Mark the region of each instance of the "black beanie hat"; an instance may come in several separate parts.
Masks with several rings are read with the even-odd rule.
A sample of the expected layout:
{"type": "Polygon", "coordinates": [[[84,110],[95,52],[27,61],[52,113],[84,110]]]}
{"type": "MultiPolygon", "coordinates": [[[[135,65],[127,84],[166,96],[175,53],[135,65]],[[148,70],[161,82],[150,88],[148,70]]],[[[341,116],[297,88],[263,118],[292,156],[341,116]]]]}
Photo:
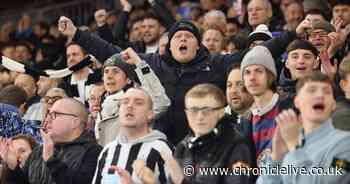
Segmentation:
{"type": "Polygon", "coordinates": [[[318,51],[311,43],[305,40],[303,40],[297,39],[299,40],[295,40],[289,44],[286,51],[288,52],[286,53],[288,53],[297,49],[302,49],[311,51],[314,55],[316,57],[318,57],[319,52],[318,51]]]}
{"type": "Polygon", "coordinates": [[[118,67],[125,72],[125,73],[130,80],[139,82],[136,72],[135,73],[136,66],[134,65],[129,64],[125,62],[122,58],[120,54],[117,54],[113,55],[104,62],[103,69],[106,67],[111,66],[116,66],[118,67]]]}
{"type": "Polygon", "coordinates": [[[170,28],[168,38],[169,36],[169,44],[170,42],[170,41],[176,32],[179,31],[183,30],[191,32],[195,36],[198,41],[198,44],[202,43],[201,42],[201,35],[197,27],[191,22],[183,19],[177,22],[170,28]]]}
{"type": "Polygon", "coordinates": [[[345,5],[350,6],[350,0],[336,0],[334,6],[339,5],[345,5]]]}

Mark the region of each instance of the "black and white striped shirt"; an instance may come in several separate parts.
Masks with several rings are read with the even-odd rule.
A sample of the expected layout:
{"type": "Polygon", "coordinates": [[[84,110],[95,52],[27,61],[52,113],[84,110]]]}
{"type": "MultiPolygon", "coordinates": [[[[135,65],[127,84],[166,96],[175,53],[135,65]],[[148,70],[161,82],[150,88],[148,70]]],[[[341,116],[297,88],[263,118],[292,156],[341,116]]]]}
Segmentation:
{"type": "Polygon", "coordinates": [[[119,167],[128,171],[132,177],[132,179],[135,184],[142,183],[140,179],[136,177],[133,171],[132,165],[135,160],[144,160],[146,164],[154,173],[160,184],[161,183],[167,183],[168,174],[165,170],[164,161],[159,153],[163,152],[167,154],[172,154],[172,148],[166,139],[165,135],[160,132],[154,129],[150,134],[140,139],[130,142],[123,141],[120,135],[115,141],[114,141],[106,145],[102,151],[99,156],[98,162],[93,181],[92,184],[100,184],[102,180],[103,176],[108,175],[108,170],[111,165],[115,165],[119,167]]]}

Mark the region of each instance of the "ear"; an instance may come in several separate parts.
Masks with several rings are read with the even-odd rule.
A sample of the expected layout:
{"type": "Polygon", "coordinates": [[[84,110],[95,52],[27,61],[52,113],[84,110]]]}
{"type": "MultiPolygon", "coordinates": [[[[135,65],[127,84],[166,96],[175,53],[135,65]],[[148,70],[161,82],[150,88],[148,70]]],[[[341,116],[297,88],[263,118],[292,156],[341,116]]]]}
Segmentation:
{"type": "Polygon", "coordinates": [[[295,96],[293,100],[294,102],[295,107],[298,109],[300,109],[301,101],[300,103],[300,98],[301,97],[295,96]]]}
{"type": "Polygon", "coordinates": [[[288,58],[285,63],[285,67],[288,69],[290,69],[290,65],[289,60],[288,58]]]}
{"type": "Polygon", "coordinates": [[[153,110],[149,111],[149,113],[147,115],[147,119],[150,121],[154,119],[155,118],[155,114],[153,110]]]}
{"type": "Polygon", "coordinates": [[[20,105],[19,110],[22,115],[24,115],[27,109],[25,107],[26,103],[24,103],[20,105]]]}
{"type": "Polygon", "coordinates": [[[347,86],[347,81],[343,79],[341,79],[339,83],[339,85],[343,92],[344,90],[345,92],[346,84],[347,86]]]}
{"type": "Polygon", "coordinates": [[[160,34],[161,36],[166,30],[166,28],[165,27],[161,25],[160,28],[160,32],[159,30],[160,34]]]}

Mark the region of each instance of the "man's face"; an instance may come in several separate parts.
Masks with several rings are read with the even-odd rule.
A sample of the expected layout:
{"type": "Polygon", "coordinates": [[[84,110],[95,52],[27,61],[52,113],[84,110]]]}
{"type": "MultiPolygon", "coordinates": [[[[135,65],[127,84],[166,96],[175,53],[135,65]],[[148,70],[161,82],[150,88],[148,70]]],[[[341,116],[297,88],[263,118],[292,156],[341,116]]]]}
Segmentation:
{"type": "Polygon", "coordinates": [[[212,16],[207,16],[204,20],[203,25],[205,30],[212,28],[216,28],[222,31],[222,32],[226,32],[226,28],[227,24],[225,17],[220,16],[216,16],[210,15],[212,16]]]}
{"type": "Polygon", "coordinates": [[[199,49],[199,45],[198,41],[194,35],[190,32],[188,31],[177,31],[173,36],[171,40],[170,41],[170,50],[174,59],[181,63],[187,63],[194,59],[197,54],[197,50],[199,49]]]}
{"type": "Polygon", "coordinates": [[[347,74],[345,79],[341,79],[340,82],[340,86],[345,95],[346,98],[349,99],[350,99],[350,75],[348,74],[347,74]]]}
{"type": "Polygon", "coordinates": [[[112,93],[116,92],[122,89],[128,82],[129,81],[124,71],[118,67],[116,66],[108,66],[104,68],[103,73],[104,71],[103,78],[104,86],[107,92],[112,93]]]}
{"type": "Polygon", "coordinates": [[[249,109],[253,102],[254,101],[252,96],[244,90],[244,85],[242,79],[241,81],[240,70],[238,69],[233,69],[229,74],[228,79],[227,77],[226,93],[227,101],[233,111],[240,113],[242,111],[249,109]]]}
{"type": "Polygon", "coordinates": [[[218,122],[222,116],[223,114],[223,109],[222,104],[221,104],[215,100],[212,96],[207,96],[203,98],[198,98],[192,97],[186,98],[185,101],[186,110],[185,110],[189,125],[189,126],[194,133],[196,137],[199,137],[207,134],[215,128],[218,122]],[[220,109],[215,110],[212,108],[218,108],[221,107],[220,109]],[[203,110],[198,110],[201,109],[203,110]]]}
{"type": "Polygon", "coordinates": [[[228,23],[227,22],[226,29],[226,35],[227,37],[234,36],[238,34],[239,29],[237,25],[238,24],[228,23]]]}
{"type": "Polygon", "coordinates": [[[286,12],[288,6],[294,2],[296,1],[294,0],[281,0],[280,4],[280,8],[282,12],[286,12]]]}
{"type": "Polygon", "coordinates": [[[255,27],[260,24],[267,24],[268,22],[268,20],[271,16],[271,12],[268,11],[267,7],[265,7],[263,1],[261,0],[252,0],[248,5],[247,9],[248,13],[248,20],[249,24],[253,27],[255,27]]]}
{"type": "Polygon", "coordinates": [[[318,64],[316,58],[312,52],[308,50],[301,49],[297,49],[288,53],[288,58],[286,64],[286,66],[289,70],[291,74],[293,80],[294,80],[302,78],[311,73],[316,69],[318,64]]]}
{"type": "Polygon", "coordinates": [[[45,113],[49,111],[55,102],[65,97],[65,94],[60,91],[54,90],[49,90],[42,99],[43,104],[43,108],[45,113]]]}
{"type": "Polygon", "coordinates": [[[249,93],[250,94],[253,96],[262,96],[268,89],[268,74],[264,66],[260,65],[251,65],[249,66],[248,66],[244,69],[243,74],[244,85],[249,93]]]}
{"type": "Polygon", "coordinates": [[[147,128],[149,123],[153,119],[154,115],[153,111],[151,107],[151,101],[150,97],[145,94],[145,92],[139,89],[131,88],[124,94],[120,102],[119,115],[120,120],[120,124],[122,127],[129,128],[143,128],[141,127],[147,128]]]}
{"type": "Polygon", "coordinates": [[[3,71],[1,72],[0,73],[0,84],[2,85],[6,85],[11,83],[10,81],[9,83],[10,79],[10,75],[8,71],[3,71]]]}
{"type": "Polygon", "coordinates": [[[336,104],[334,99],[332,87],[330,84],[323,82],[307,82],[299,91],[295,99],[295,106],[300,110],[303,120],[307,122],[321,123],[330,117],[332,112],[335,110],[336,104]]]}
{"type": "Polygon", "coordinates": [[[82,48],[78,45],[74,44],[69,46],[68,46],[66,51],[67,59],[67,63],[68,67],[70,67],[78,63],[83,60],[85,56],[82,50],[82,48]]]}
{"type": "Polygon", "coordinates": [[[316,30],[312,30],[309,34],[309,38],[308,41],[310,41],[313,45],[315,47],[320,51],[327,48],[330,43],[330,40],[328,36],[328,32],[322,29],[314,29],[316,30]]]}
{"type": "Polygon", "coordinates": [[[296,28],[300,23],[303,19],[303,10],[301,6],[297,3],[293,3],[289,5],[286,10],[285,16],[287,24],[293,27],[294,28],[296,28]]]}
{"type": "Polygon", "coordinates": [[[168,36],[162,36],[159,41],[159,55],[164,55],[165,53],[166,46],[168,42],[168,36]]]}
{"type": "Polygon", "coordinates": [[[30,61],[30,60],[32,56],[30,52],[26,46],[18,45],[17,47],[16,45],[15,52],[15,57],[17,61],[19,61],[23,63],[30,61]]]}
{"type": "Polygon", "coordinates": [[[350,6],[344,5],[338,5],[333,8],[333,19],[339,19],[343,20],[342,28],[343,27],[344,27],[348,25],[349,23],[350,25],[350,6]]]}
{"type": "Polygon", "coordinates": [[[35,80],[29,75],[23,74],[19,74],[21,75],[18,75],[14,83],[15,85],[24,89],[26,93],[29,98],[35,96],[37,87],[36,86],[35,80]]]}
{"type": "Polygon", "coordinates": [[[212,54],[220,54],[222,49],[224,39],[220,31],[212,29],[210,29],[206,31],[203,36],[203,42],[202,40],[203,45],[207,47],[211,55],[212,54]]]}
{"type": "Polygon", "coordinates": [[[50,77],[40,76],[39,79],[36,84],[37,84],[38,88],[37,93],[39,96],[44,96],[50,88],[54,87],[54,86],[56,83],[57,82],[53,79],[48,78],[50,77]]]}
{"type": "Polygon", "coordinates": [[[97,113],[100,112],[101,108],[101,98],[105,90],[104,86],[95,86],[91,89],[90,93],[89,104],[90,112],[92,113],[93,117],[97,117],[97,113]]]}
{"type": "Polygon", "coordinates": [[[145,18],[142,24],[143,40],[146,44],[153,44],[157,42],[160,37],[160,25],[158,21],[154,19],[148,18],[146,20],[145,18]]]}
{"type": "Polygon", "coordinates": [[[18,160],[21,168],[24,166],[25,162],[31,153],[32,151],[32,149],[28,142],[24,139],[23,139],[17,138],[19,139],[12,140],[11,144],[11,148],[9,149],[13,149],[13,150],[16,154],[18,160]]]}
{"type": "Polygon", "coordinates": [[[51,137],[54,143],[56,143],[65,142],[72,134],[74,130],[80,127],[80,121],[78,117],[78,115],[74,114],[70,108],[68,107],[69,105],[64,101],[66,100],[62,99],[55,102],[49,112],[50,113],[48,116],[49,119],[45,125],[46,130],[47,132],[51,137]]]}
{"type": "Polygon", "coordinates": [[[134,42],[134,41],[138,41],[142,40],[143,36],[142,27],[142,22],[144,21],[138,21],[134,23],[131,29],[129,37],[129,41],[134,42]]]}
{"type": "Polygon", "coordinates": [[[7,57],[11,59],[16,59],[16,51],[15,47],[10,46],[12,47],[7,47],[3,49],[2,54],[2,55],[7,57]]]}

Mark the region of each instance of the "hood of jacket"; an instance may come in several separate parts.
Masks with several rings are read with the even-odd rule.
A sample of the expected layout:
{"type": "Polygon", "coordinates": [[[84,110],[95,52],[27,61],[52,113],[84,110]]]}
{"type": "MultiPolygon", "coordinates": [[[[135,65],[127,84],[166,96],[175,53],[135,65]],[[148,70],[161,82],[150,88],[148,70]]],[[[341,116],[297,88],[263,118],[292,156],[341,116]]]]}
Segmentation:
{"type": "Polygon", "coordinates": [[[143,137],[139,138],[135,140],[129,141],[126,137],[126,136],[122,134],[122,132],[119,134],[117,140],[122,144],[134,144],[141,143],[150,142],[161,139],[165,140],[167,139],[166,135],[161,132],[157,130],[150,130],[152,131],[143,137]]]}

